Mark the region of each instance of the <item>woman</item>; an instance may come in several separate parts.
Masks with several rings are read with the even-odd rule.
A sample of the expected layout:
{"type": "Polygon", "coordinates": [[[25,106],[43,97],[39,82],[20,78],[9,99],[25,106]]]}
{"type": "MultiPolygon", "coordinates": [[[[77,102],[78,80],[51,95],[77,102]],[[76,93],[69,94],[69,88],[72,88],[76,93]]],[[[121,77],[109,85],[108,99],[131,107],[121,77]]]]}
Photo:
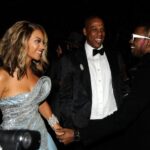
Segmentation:
{"type": "Polygon", "coordinates": [[[39,131],[41,135],[41,139],[40,150],[55,150],[57,149],[50,135],[49,135],[41,115],[47,120],[49,124],[54,130],[60,128],[57,118],[53,115],[51,109],[45,99],[48,95],[50,91],[51,87],[51,80],[45,76],[41,76],[45,68],[48,63],[46,56],[47,52],[47,42],[48,40],[47,35],[43,27],[37,24],[32,23],[27,21],[17,21],[13,26],[8,29],[1,40],[0,47],[0,53],[2,61],[2,65],[0,69],[0,85],[4,85],[0,87],[0,107],[2,111],[3,117],[3,121],[1,125],[3,129],[24,129],[35,130],[39,131]]]}

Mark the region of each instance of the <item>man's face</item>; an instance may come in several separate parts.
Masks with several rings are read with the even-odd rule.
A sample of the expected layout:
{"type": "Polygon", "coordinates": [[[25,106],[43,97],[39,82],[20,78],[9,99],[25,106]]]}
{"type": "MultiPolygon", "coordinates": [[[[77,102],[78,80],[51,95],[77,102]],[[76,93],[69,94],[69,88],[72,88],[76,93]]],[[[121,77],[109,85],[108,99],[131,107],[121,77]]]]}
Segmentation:
{"type": "Polygon", "coordinates": [[[134,32],[132,39],[130,40],[131,46],[131,50],[132,54],[139,57],[145,55],[143,54],[147,53],[147,50],[148,42],[150,39],[148,39],[148,38],[145,31],[144,27],[140,26],[142,27],[137,27],[134,32]]]}
{"type": "Polygon", "coordinates": [[[105,31],[104,24],[102,20],[98,18],[94,18],[90,20],[89,20],[86,25],[84,29],[83,28],[83,32],[86,37],[88,44],[92,46],[94,48],[99,48],[103,42],[105,37],[105,31]]]}

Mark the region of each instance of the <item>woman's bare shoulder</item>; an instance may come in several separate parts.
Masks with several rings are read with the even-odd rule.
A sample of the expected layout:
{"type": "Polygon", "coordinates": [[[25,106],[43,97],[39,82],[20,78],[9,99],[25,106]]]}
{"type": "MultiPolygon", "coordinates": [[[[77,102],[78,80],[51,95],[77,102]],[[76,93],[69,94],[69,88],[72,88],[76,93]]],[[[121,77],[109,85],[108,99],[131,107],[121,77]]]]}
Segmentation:
{"type": "Polygon", "coordinates": [[[4,69],[0,68],[0,86],[1,84],[0,89],[0,97],[3,97],[4,92],[9,82],[10,76],[9,75],[4,69]]]}

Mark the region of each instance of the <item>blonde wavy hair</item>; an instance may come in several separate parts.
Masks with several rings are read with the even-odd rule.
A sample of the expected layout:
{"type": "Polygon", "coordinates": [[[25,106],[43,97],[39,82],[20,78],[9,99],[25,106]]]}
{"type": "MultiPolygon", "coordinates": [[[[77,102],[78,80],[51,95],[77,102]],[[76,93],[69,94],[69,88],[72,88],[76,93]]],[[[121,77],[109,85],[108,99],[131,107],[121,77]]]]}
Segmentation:
{"type": "Polygon", "coordinates": [[[4,35],[0,41],[0,56],[2,60],[4,70],[5,69],[12,77],[17,68],[17,75],[18,79],[21,79],[26,73],[27,66],[26,65],[27,51],[25,50],[27,47],[27,42],[31,36],[31,35],[35,30],[39,30],[43,33],[44,37],[45,49],[40,60],[38,62],[33,60],[30,67],[35,74],[40,76],[44,71],[44,70],[48,63],[47,56],[47,49],[48,49],[47,45],[48,41],[48,37],[46,32],[44,28],[40,25],[35,23],[28,22],[30,21],[22,20],[24,21],[18,21],[7,30],[4,35]]]}

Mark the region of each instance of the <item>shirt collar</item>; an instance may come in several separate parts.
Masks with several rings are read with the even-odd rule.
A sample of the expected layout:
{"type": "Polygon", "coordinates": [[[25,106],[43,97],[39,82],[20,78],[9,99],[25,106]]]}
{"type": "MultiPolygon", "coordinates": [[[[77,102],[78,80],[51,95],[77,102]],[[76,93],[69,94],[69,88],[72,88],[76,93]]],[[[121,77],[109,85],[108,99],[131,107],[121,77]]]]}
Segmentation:
{"type": "MultiPolygon", "coordinates": [[[[87,56],[88,58],[88,56],[91,57],[92,56],[93,58],[93,51],[94,47],[93,47],[87,43],[87,40],[85,43],[85,49],[87,56]]],[[[104,47],[103,46],[102,44],[99,48],[96,48],[99,50],[104,47]]]]}

